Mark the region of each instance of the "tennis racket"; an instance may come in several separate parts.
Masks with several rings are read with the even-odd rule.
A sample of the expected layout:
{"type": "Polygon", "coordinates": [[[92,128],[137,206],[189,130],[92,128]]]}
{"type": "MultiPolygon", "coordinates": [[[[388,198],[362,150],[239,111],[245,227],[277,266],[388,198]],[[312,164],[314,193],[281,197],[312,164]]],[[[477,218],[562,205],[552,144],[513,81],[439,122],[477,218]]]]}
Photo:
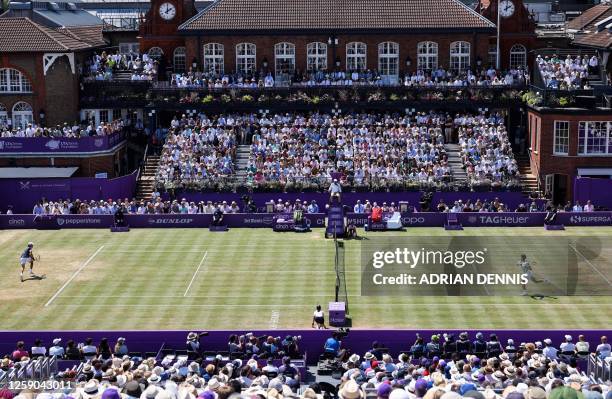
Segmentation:
{"type": "Polygon", "coordinates": [[[41,256],[39,255],[34,255],[36,256],[32,256],[32,259],[35,261],[39,261],[41,260],[41,256]]]}

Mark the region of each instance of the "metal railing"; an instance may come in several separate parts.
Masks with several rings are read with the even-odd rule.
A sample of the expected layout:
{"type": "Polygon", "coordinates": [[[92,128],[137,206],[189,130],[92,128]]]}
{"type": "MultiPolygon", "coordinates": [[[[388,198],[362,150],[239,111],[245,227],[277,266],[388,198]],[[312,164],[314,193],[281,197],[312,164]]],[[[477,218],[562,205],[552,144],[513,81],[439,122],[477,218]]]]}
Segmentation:
{"type": "Polygon", "coordinates": [[[8,386],[11,382],[28,381],[47,381],[58,372],[58,360],[56,356],[52,357],[41,357],[32,359],[26,363],[19,362],[17,367],[12,368],[0,377],[0,387],[8,386]]]}
{"type": "Polygon", "coordinates": [[[611,375],[612,363],[610,358],[606,359],[602,359],[595,354],[591,354],[588,359],[587,368],[587,375],[597,383],[606,383],[612,381],[612,373],[611,375]]]}

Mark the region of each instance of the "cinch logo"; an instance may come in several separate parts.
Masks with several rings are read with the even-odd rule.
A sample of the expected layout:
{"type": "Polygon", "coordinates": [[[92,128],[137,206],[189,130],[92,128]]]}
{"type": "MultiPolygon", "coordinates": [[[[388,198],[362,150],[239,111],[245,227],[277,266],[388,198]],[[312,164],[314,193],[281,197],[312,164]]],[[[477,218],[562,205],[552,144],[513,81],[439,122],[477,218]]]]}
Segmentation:
{"type": "Polygon", "coordinates": [[[64,225],[65,221],[63,218],[58,218],[57,220],[57,224],[61,226],[64,225]]]}
{"type": "Polygon", "coordinates": [[[12,226],[20,226],[25,225],[25,220],[23,219],[9,219],[8,224],[12,226]]]}
{"type": "Polygon", "coordinates": [[[50,150],[54,150],[59,149],[60,145],[60,141],[58,140],[49,140],[45,145],[45,147],[49,148],[50,150]]]}
{"type": "Polygon", "coordinates": [[[21,182],[20,180],[19,185],[20,183],[20,189],[22,190],[26,190],[30,189],[30,181],[21,182]]]}

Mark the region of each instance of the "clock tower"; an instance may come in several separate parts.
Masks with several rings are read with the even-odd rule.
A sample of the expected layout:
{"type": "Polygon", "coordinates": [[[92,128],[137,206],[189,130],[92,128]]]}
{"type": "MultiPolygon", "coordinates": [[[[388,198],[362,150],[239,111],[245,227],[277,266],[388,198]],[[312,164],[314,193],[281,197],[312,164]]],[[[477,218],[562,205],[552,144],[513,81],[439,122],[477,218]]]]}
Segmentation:
{"type": "Polygon", "coordinates": [[[183,37],[178,34],[178,27],[184,22],[196,14],[195,0],[151,0],[151,6],[145,17],[145,21],[140,25],[139,38],[140,49],[141,53],[146,53],[159,60],[159,79],[165,79],[166,72],[184,72],[187,68],[185,41],[183,37]]]}
{"type": "MultiPolygon", "coordinates": [[[[498,23],[498,8],[499,6],[500,56],[501,69],[507,69],[510,67],[526,66],[528,69],[532,69],[533,61],[530,51],[534,49],[536,45],[535,22],[522,0],[480,0],[479,9],[482,15],[497,25],[498,23]]],[[[487,66],[492,63],[495,67],[495,63],[497,44],[497,36],[490,36],[489,45],[489,59],[482,61],[487,66]]]]}

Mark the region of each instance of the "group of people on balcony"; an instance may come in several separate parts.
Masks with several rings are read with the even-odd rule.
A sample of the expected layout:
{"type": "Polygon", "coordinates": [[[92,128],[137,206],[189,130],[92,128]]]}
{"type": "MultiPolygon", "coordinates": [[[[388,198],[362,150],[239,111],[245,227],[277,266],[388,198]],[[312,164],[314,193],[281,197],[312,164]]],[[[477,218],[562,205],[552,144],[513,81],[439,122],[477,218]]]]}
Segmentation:
{"type": "MultiPolygon", "coordinates": [[[[289,84],[295,86],[316,87],[339,86],[376,86],[401,85],[409,87],[456,87],[473,86],[482,87],[521,86],[529,83],[529,75],[527,71],[521,68],[513,68],[507,71],[499,71],[492,67],[475,71],[470,70],[458,71],[447,70],[442,67],[438,67],[430,70],[422,69],[396,77],[382,76],[378,70],[348,71],[341,70],[329,71],[321,70],[304,72],[298,71],[292,74],[289,84]]],[[[256,88],[275,87],[278,83],[271,72],[264,71],[246,74],[236,73],[200,72],[191,70],[187,73],[171,75],[170,86],[184,88],[195,87],[213,89],[218,89],[230,87],[239,88],[256,88]]]]}
{"type": "Polygon", "coordinates": [[[108,53],[104,50],[100,54],[94,53],[93,57],[86,61],[84,74],[94,80],[110,80],[114,79],[117,72],[122,71],[131,74],[129,78],[133,81],[142,80],[155,80],[158,70],[158,63],[146,53],[141,55],[135,54],[123,54],[117,51],[116,53],[108,53]]]}
{"type": "Polygon", "coordinates": [[[0,137],[7,138],[15,137],[20,138],[54,137],[77,138],[91,136],[104,136],[113,134],[124,129],[124,122],[120,119],[109,122],[102,122],[96,125],[93,121],[87,124],[80,124],[76,122],[69,124],[66,122],[62,125],[43,127],[34,123],[29,123],[24,126],[9,127],[0,125],[0,137]]]}
{"type": "Polygon", "coordinates": [[[546,88],[560,90],[591,89],[588,80],[589,75],[598,75],[599,59],[594,55],[590,57],[579,55],[575,57],[568,55],[564,59],[555,55],[551,57],[538,55],[536,60],[539,68],[540,73],[546,88]]]}

